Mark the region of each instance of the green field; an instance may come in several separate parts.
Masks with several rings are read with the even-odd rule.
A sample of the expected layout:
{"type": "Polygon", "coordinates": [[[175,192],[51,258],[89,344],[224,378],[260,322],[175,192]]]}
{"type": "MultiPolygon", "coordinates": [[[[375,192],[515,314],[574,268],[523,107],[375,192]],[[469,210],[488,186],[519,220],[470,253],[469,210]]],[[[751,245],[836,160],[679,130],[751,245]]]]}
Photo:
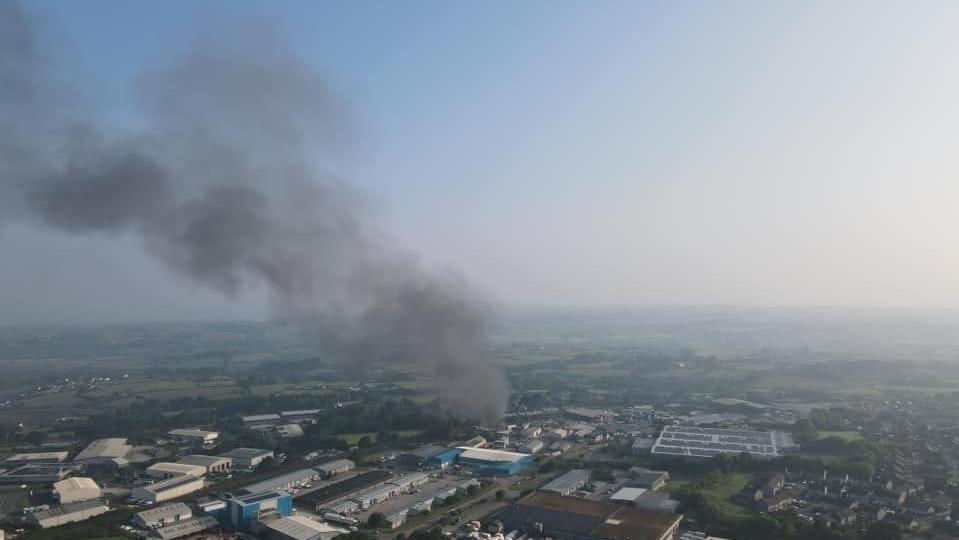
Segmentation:
{"type": "MultiPolygon", "coordinates": [[[[707,497],[721,514],[731,519],[744,519],[752,515],[750,511],[737,503],[732,502],[730,498],[740,492],[748,485],[752,478],[749,473],[729,473],[718,485],[702,490],[703,495],[707,497]]],[[[663,489],[669,493],[674,493],[693,483],[696,479],[678,479],[670,481],[663,489]]]]}
{"type": "Polygon", "coordinates": [[[819,439],[823,439],[831,437],[840,438],[847,442],[859,441],[863,439],[862,435],[856,431],[819,431],[817,437],[819,439]]]}

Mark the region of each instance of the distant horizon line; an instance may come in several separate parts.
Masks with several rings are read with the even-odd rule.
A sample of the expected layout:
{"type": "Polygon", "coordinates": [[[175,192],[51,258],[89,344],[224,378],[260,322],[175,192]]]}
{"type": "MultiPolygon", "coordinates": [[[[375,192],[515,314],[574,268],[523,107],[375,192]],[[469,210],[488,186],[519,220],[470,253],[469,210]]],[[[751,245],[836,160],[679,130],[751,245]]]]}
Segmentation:
{"type": "MultiPolygon", "coordinates": [[[[666,311],[689,310],[715,311],[719,310],[738,311],[768,311],[819,312],[898,313],[923,313],[927,314],[942,313],[959,314],[959,306],[858,305],[746,304],[720,303],[685,304],[564,304],[518,303],[480,301],[478,303],[504,308],[521,310],[525,309],[540,310],[592,312],[641,310],[659,310],[666,311]]],[[[257,324],[270,323],[280,325],[290,324],[282,317],[266,317],[258,319],[250,318],[166,319],[153,320],[149,319],[93,322],[77,321],[0,323],[0,328],[11,329],[45,327],[49,328],[58,327],[83,328],[110,326],[118,327],[123,326],[150,325],[242,323],[257,324]]]]}

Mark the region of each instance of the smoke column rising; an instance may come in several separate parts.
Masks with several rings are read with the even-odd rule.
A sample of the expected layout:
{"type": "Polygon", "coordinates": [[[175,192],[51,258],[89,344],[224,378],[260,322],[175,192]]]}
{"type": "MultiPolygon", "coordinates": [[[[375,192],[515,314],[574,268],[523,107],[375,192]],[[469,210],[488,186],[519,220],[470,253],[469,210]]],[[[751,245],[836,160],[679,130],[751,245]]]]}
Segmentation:
{"type": "Polygon", "coordinates": [[[207,39],[167,67],[141,74],[134,89],[142,123],[133,134],[106,126],[96,114],[70,101],[36,43],[33,27],[16,2],[0,0],[0,220],[51,228],[71,234],[137,233],[148,251],[180,275],[226,295],[239,296],[252,287],[267,286],[275,311],[317,334],[330,355],[358,368],[387,364],[411,366],[431,377],[453,411],[487,422],[501,417],[506,399],[505,384],[498,370],[484,357],[486,314],[471,299],[472,291],[459,276],[430,273],[373,227],[362,195],[342,181],[322,173],[316,161],[346,152],[355,136],[347,106],[318,75],[270,37],[257,35],[256,46],[230,46],[207,39]]]}

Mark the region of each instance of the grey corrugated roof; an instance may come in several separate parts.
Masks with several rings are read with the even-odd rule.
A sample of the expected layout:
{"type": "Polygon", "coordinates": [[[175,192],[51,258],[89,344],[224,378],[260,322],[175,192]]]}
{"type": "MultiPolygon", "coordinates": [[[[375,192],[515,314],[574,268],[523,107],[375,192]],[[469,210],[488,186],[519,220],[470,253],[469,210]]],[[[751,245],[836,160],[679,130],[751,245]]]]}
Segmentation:
{"type": "Polygon", "coordinates": [[[192,514],[192,510],[185,504],[181,502],[171,503],[145,510],[136,513],[134,515],[146,523],[159,521],[179,515],[188,514],[192,514]]]}
{"type": "Polygon", "coordinates": [[[573,489],[576,489],[588,481],[590,477],[590,471],[581,469],[574,469],[554,479],[541,487],[539,490],[551,492],[565,493],[573,489]]]}
{"type": "Polygon", "coordinates": [[[108,507],[103,501],[94,498],[93,500],[77,502],[63,505],[45,510],[35,512],[31,515],[38,521],[61,515],[66,515],[99,507],[108,507]]]}
{"type": "Polygon", "coordinates": [[[168,540],[178,538],[210,528],[218,524],[217,520],[211,516],[196,517],[153,530],[151,534],[164,540],[168,540]]]}
{"type": "Polygon", "coordinates": [[[290,484],[294,484],[298,482],[308,481],[320,475],[315,469],[308,468],[294,471],[245,486],[241,488],[249,493],[255,493],[272,490],[279,488],[284,488],[290,484]]]}

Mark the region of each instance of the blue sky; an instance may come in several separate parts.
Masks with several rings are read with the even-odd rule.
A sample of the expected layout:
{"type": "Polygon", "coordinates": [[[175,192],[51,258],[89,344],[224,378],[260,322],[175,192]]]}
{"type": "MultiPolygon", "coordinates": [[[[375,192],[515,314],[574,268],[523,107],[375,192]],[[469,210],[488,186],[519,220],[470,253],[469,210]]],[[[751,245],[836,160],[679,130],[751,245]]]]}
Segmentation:
{"type": "MultiPolygon", "coordinates": [[[[174,1],[159,2],[34,0],[29,8],[44,18],[47,33],[89,99],[105,104],[122,123],[132,109],[127,85],[139,70],[166,60],[212,27],[270,24],[348,100],[364,133],[355,156],[331,166],[373,194],[382,210],[382,224],[431,264],[460,269],[498,301],[543,304],[699,304],[956,306],[959,302],[956,188],[957,65],[959,6],[949,2],[562,2],[174,1]]],[[[257,302],[236,306],[195,292],[126,252],[136,246],[111,247],[90,270],[136,263],[129,290],[159,289],[169,306],[162,315],[138,313],[139,318],[176,318],[183,312],[258,314],[257,302]]],[[[0,274],[27,306],[23,284],[46,259],[44,244],[88,251],[83,239],[56,239],[37,245],[14,229],[0,236],[0,247],[22,260],[19,277],[0,274]]],[[[92,292],[114,283],[91,284],[92,292]]]]}

